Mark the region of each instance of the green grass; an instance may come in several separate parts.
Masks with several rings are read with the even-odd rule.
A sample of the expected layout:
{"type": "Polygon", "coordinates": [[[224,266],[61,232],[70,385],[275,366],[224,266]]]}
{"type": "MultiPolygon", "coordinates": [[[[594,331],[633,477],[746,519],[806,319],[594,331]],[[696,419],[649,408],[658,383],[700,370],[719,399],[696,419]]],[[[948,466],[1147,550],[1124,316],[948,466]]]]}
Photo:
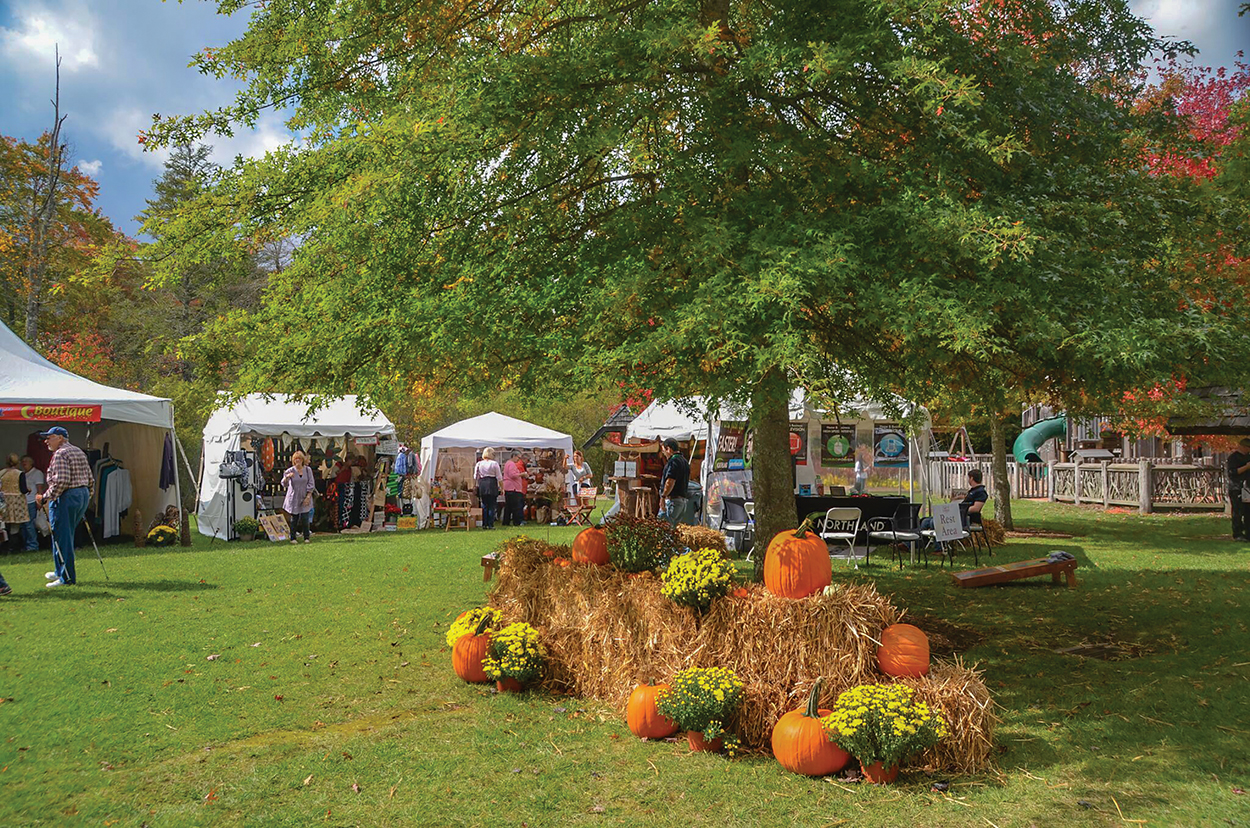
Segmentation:
{"type": "MultiPolygon", "coordinates": [[[[1153,825],[1250,825],[1250,776],[1250,657],[1246,645],[1249,546],[1231,544],[1222,517],[1107,515],[1082,508],[1020,503],[1018,523],[1078,534],[1071,540],[1018,540],[998,553],[999,562],[1067,548],[1080,558],[1079,589],[1054,588],[1046,581],[958,591],[938,568],[848,570],[835,562],[835,578],[869,578],[909,611],[971,628],[985,638],[963,657],[980,665],[1003,710],[995,772],[952,780],[951,795],[932,794],[926,773],[905,773],[896,787],[881,789],[793,777],[763,756],[734,761],[688,753],[684,744],[635,741],[615,712],[598,703],[538,694],[497,696],[453,677],[442,639],[448,621],[485,598],[478,557],[505,537],[500,531],[318,538],[309,546],[214,543],[198,537],[192,550],[104,549],[111,581],[105,581],[90,549],[80,555],[78,588],[43,590],[44,555],[0,558],[14,591],[0,609],[0,825],[690,825],[1021,826],[1142,824],[1153,825]],[[1108,662],[1054,653],[1054,649],[1110,638],[1133,647],[1140,657],[1108,662]]],[[[551,529],[550,538],[568,543],[574,529],[551,529]]]]}

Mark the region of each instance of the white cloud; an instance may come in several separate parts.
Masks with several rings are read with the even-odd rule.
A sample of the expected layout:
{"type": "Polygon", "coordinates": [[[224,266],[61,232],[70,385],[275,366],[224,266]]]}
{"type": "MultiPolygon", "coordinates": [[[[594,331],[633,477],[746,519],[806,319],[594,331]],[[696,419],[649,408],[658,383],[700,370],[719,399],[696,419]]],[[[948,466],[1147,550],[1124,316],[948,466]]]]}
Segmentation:
{"type": "Polygon", "coordinates": [[[86,7],[78,5],[54,7],[40,2],[27,2],[12,11],[17,23],[14,28],[0,27],[0,57],[17,67],[52,66],[56,48],[62,59],[62,69],[69,73],[100,66],[94,36],[95,24],[86,7]]]}
{"type": "Polygon", "coordinates": [[[133,160],[139,161],[154,169],[161,169],[168,156],[168,151],[147,152],[138,140],[139,134],[149,129],[152,123],[151,116],[135,106],[122,106],[114,110],[104,119],[96,124],[97,129],[114,148],[133,160]]]}
{"type": "Polygon", "coordinates": [[[1203,35],[1217,30],[1228,22],[1220,14],[1226,4],[1218,0],[1135,0],[1131,4],[1135,12],[1149,22],[1158,35],[1179,37],[1194,40],[1201,40],[1203,35]]]}
{"type": "Polygon", "coordinates": [[[89,176],[94,177],[98,176],[103,165],[102,161],[98,159],[90,161],[80,161],[77,165],[79,171],[89,176]]]}

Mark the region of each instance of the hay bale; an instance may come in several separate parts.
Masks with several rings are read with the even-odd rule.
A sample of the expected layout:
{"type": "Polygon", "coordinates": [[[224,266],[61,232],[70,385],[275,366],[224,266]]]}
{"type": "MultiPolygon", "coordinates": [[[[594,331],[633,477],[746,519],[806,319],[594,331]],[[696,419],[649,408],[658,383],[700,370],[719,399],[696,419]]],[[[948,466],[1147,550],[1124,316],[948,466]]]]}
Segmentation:
{"type": "Polygon", "coordinates": [[[1007,541],[1007,535],[1000,522],[993,519],[985,518],[982,522],[987,541],[993,546],[999,546],[1004,545],[1007,541]]]}
{"type": "Polygon", "coordinates": [[[724,556],[729,556],[724,536],[718,531],[709,527],[690,525],[678,525],[675,530],[681,542],[687,547],[692,550],[707,548],[713,549],[719,552],[724,556]]]}
{"type": "MultiPolygon", "coordinates": [[[[841,583],[824,594],[801,600],[778,598],[759,586],[748,586],[746,597],[719,599],[705,615],[677,606],[660,594],[660,581],[648,573],[630,576],[608,567],[552,567],[544,542],[518,538],[503,545],[498,584],[490,600],[508,622],[524,621],[542,629],[550,660],[545,685],[554,690],[604,701],[622,708],[638,679],[664,679],[689,666],[730,667],[745,683],[745,695],[736,726],[746,745],[762,749],[768,745],[773,725],[785,712],[803,706],[814,679],[823,675],[823,706],[829,706],[842,691],[859,684],[889,681],[877,669],[876,652],[881,629],[899,620],[901,614],[869,584],[841,583]]],[[[994,718],[988,692],[978,674],[957,663],[936,662],[929,676],[908,680],[922,698],[947,714],[952,726],[953,738],[924,756],[923,761],[947,771],[968,772],[987,765],[994,718]]]]}

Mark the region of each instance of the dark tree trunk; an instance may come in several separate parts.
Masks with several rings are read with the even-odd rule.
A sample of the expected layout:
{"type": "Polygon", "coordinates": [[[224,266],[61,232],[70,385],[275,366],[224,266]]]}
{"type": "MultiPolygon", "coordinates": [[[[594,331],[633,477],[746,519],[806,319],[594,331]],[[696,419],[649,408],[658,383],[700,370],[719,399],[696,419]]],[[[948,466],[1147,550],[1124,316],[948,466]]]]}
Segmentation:
{"type": "Polygon", "coordinates": [[[1007,450],[1004,429],[1001,416],[992,413],[990,417],[992,455],[992,488],[994,495],[994,503],[995,519],[1007,530],[1013,530],[1014,526],[1011,509],[1011,499],[1010,483],[1007,470],[1007,450]]]}
{"type": "Polygon", "coordinates": [[[776,534],[796,527],[789,434],[789,386],[781,369],[773,369],[756,387],[752,395],[753,456],[752,463],[753,491],[755,507],[755,581],[762,581],[765,551],[769,542],[776,534]]]}

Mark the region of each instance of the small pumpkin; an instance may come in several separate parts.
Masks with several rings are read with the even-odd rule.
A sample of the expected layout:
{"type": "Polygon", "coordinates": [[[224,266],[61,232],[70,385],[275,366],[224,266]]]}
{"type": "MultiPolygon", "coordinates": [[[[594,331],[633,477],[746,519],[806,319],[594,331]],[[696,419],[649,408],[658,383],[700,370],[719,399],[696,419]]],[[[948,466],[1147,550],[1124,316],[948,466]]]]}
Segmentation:
{"type": "Polygon", "coordinates": [[[764,582],[768,590],[779,597],[802,598],[819,592],[832,583],[832,569],[827,546],[820,536],[808,530],[810,517],[794,532],[788,531],[780,533],[774,537],[767,547],[764,568],[764,582]]]}
{"type": "Polygon", "coordinates": [[[488,614],[484,616],[473,634],[463,636],[457,640],[453,648],[452,657],[454,671],[462,680],[472,683],[489,683],[490,679],[483,670],[482,662],[489,652],[491,637],[485,630],[492,618],[488,614]]]}
{"type": "Polygon", "coordinates": [[[602,529],[595,527],[588,527],[577,535],[572,546],[572,557],[575,563],[605,566],[609,564],[609,557],[606,542],[606,534],[602,529]]]}
{"type": "Polygon", "coordinates": [[[850,760],[850,755],[831,741],[820,719],[832,711],[818,708],[821,679],[817,679],[810,693],[806,709],[790,711],[783,715],[773,728],[771,742],[773,753],[781,765],[790,772],[812,776],[824,776],[841,770],[850,760]]]}
{"type": "Polygon", "coordinates": [[[911,624],[894,624],[884,629],[881,636],[881,645],[878,651],[878,661],[880,669],[887,675],[898,677],[915,677],[927,674],[930,667],[930,651],[928,639],[924,632],[911,624]]]}
{"type": "Polygon", "coordinates": [[[664,738],[677,732],[678,726],[675,722],[659,713],[656,705],[658,694],[669,689],[669,685],[662,683],[657,685],[647,680],[632,691],[627,703],[626,714],[627,724],[632,733],[639,738],[655,739],[664,738]]]}

